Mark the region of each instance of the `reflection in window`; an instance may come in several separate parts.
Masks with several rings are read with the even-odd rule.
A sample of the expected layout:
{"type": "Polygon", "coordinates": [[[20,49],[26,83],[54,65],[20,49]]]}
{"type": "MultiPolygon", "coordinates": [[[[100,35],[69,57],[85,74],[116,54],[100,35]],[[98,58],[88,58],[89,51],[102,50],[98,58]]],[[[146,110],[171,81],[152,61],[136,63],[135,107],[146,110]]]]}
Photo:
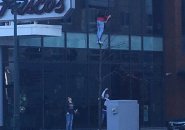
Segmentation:
{"type": "Polygon", "coordinates": [[[153,18],[152,14],[148,14],[147,17],[147,26],[152,26],[153,24],[153,18]]]}
{"type": "Polygon", "coordinates": [[[146,20],[146,29],[147,33],[150,33],[150,35],[153,31],[153,13],[152,0],[145,0],[145,6],[146,20]]]}
{"type": "Polygon", "coordinates": [[[41,46],[41,37],[20,37],[19,41],[19,45],[22,46],[41,46]]]}
{"type": "Polygon", "coordinates": [[[131,50],[141,50],[141,37],[139,36],[131,36],[131,50]]]}
{"type": "Polygon", "coordinates": [[[152,9],[153,11],[152,4],[152,0],[145,0],[145,6],[146,14],[151,14],[152,16],[152,9]]]}
{"type": "Polygon", "coordinates": [[[62,37],[44,37],[44,44],[43,42],[44,46],[45,47],[64,47],[64,35],[60,36],[62,37]]]}
{"type": "Polygon", "coordinates": [[[65,50],[60,48],[45,48],[44,51],[44,56],[43,54],[44,60],[49,61],[55,62],[53,61],[57,62],[55,61],[59,62],[65,60],[65,50]]]}
{"type": "Polygon", "coordinates": [[[182,32],[184,36],[185,32],[185,1],[183,0],[182,1],[182,7],[181,8],[182,12],[181,16],[182,15],[181,17],[182,21],[182,32]]]}
{"type": "Polygon", "coordinates": [[[128,27],[129,25],[129,13],[127,12],[122,12],[121,15],[121,24],[124,26],[128,27]]]}
{"type": "Polygon", "coordinates": [[[161,37],[144,37],[143,43],[144,49],[144,50],[151,51],[162,51],[163,49],[163,42],[161,37]]]}
{"type": "Polygon", "coordinates": [[[13,58],[14,55],[13,54],[14,48],[8,48],[8,61],[11,62],[14,60],[14,56],[13,58]]]}
{"type": "Polygon", "coordinates": [[[34,61],[38,61],[41,60],[42,56],[41,49],[37,47],[21,47],[19,51],[20,53],[19,52],[20,56],[21,59],[19,60],[24,61],[32,61],[30,62],[34,61]]]}
{"type": "Polygon", "coordinates": [[[109,48],[114,49],[129,50],[129,38],[127,34],[127,36],[125,35],[112,35],[110,39],[110,43],[111,47],[109,48]]]}
{"type": "MultiPolygon", "coordinates": [[[[89,34],[89,48],[96,48],[96,49],[100,48],[99,44],[97,42],[97,35],[95,34],[89,34]]],[[[102,49],[108,48],[108,44],[109,46],[108,41],[108,35],[104,34],[102,37],[102,40],[103,44],[102,49]]]]}
{"type": "MultiPolygon", "coordinates": [[[[10,65],[5,67],[4,75],[5,79],[5,85],[12,85],[13,83],[13,77],[11,76],[13,76],[12,72],[14,72],[12,70],[13,68],[11,64],[10,65]]],[[[7,95],[7,90],[6,93],[7,95]]]]}
{"type": "MultiPolygon", "coordinates": [[[[89,18],[89,22],[95,24],[96,24],[96,18],[99,11],[97,8],[89,8],[89,15],[90,13],[89,18]]],[[[85,10],[84,9],[84,11],[85,11],[85,10]]]]}
{"type": "Polygon", "coordinates": [[[87,42],[86,43],[87,39],[85,32],[84,34],[82,33],[67,33],[67,47],[70,48],[86,48],[87,46],[86,44],[87,42]]]}

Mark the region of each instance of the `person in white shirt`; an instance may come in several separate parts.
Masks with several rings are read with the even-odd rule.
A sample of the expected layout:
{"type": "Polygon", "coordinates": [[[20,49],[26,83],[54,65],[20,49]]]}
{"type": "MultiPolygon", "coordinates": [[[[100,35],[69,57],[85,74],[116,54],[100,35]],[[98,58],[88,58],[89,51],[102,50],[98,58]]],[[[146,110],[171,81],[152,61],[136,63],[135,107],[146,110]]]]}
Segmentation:
{"type": "Polygon", "coordinates": [[[101,103],[102,107],[102,125],[105,120],[106,120],[107,116],[107,101],[110,100],[109,97],[109,95],[107,91],[108,91],[108,88],[106,88],[102,93],[101,97],[102,99],[102,105],[101,103]]]}

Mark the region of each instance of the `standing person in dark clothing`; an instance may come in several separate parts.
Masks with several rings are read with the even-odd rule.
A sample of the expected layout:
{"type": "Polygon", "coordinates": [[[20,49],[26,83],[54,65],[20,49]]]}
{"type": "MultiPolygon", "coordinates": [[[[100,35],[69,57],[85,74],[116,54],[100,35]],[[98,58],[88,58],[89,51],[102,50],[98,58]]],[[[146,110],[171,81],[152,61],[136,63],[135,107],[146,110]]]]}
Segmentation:
{"type": "Polygon", "coordinates": [[[109,99],[109,94],[107,93],[108,89],[107,87],[102,93],[101,97],[102,99],[102,125],[105,119],[106,121],[107,115],[107,101],[111,99],[109,99]]]}
{"type": "Polygon", "coordinates": [[[69,97],[68,96],[67,101],[66,108],[67,106],[66,111],[66,130],[72,130],[73,123],[73,119],[75,113],[76,114],[78,110],[76,110],[78,109],[74,110],[74,105],[71,97],[69,97]]]}

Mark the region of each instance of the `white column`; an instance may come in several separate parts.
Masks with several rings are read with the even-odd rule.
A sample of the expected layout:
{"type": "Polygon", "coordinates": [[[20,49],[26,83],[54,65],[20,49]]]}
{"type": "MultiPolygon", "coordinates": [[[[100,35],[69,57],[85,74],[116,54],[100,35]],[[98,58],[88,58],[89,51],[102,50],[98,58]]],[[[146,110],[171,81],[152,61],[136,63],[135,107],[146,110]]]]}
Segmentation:
{"type": "Polygon", "coordinates": [[[3,126],[3,77],[4,75],[3,70],[3,66],[2,61],[3,63],[2,58],[2,49],[0,46],[0,126],[3,126]]]}

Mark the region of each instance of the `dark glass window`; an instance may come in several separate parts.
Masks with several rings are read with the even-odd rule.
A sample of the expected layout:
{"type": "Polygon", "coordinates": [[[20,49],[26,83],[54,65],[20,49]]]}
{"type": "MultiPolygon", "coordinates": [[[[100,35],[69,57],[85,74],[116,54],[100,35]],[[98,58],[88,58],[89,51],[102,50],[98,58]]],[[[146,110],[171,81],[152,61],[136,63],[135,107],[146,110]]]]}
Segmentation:
{"type": "Polygon", "coordinates": [[[121,16],[121,22],[122,26],[127,26],[128,27],[130,23],[129,22],[129,13],[127,12],[122,12],[120,18],[121,16]]]}
{"type": "MultiPolygon", "coordinates": [[[[155,34],[162,35],[162,7],[161,0],[110,0],[110,5],[108,9],[106,4],[109,0],[103,0],[101,6],[92,5],[97,0],[91,1],[88,0],[89,4],[88,8],[83,8],[87,1],[77,0],[76,7],[71,16],[63,20],[57,20],[56,22],[46,21],[43,23],[56,24],[62,24],[65,34],[61,37],[20,37],[20,46],[19,50],[20,66],[21,98],[26,97],[26,101],[20,104],[26,108],[21,113],[21,126],[25,129],[32,129],[36,130],[45,129],[65,129],[65,105],[67,96],[72,96],[76,108],[80,110],[74,119],[74,128],[79,129],[97,129],[98,125],[98,104],[100,52],[100,48],[97,42],[96,29],[96,17],[97,11],[101,10],[112,15],[112,17],[108,23],[106,23],[104,33],[102,39],[105,44],[102,48],[102,65],[101,67],[103,80],[101,84],[103,89],[107,87],[110,89],[110,93],[111,99],[127,100],[128,99],[136,99],[140,104],[140,120],[141,126],[146,125],[150,126],[153,124],[162,125],[162,113],[161,115],[162,107],[161,101],[162,94],[163,56],[162,37],[154,37],[155,34]],[[147,108],[148,116],[146,121],[144,108],[147,108]],[[147,28],[152,30],[149,32],[143,32],[147,28]],[[153,114],[153,103],[156,111],[153,114]],[[153,36],[142,36],[149,34],[153,36]]],[[[3,62],[4,67],[8,66],[13,68],[13,48],[4,50],[6,61],[3,62]]],[[[12,118],[12,100],[10,103],[5,101],[6,107],[8,127],[10,127],[10,121],[12,118]]],[[[14,40],[8,37],[0,41],[2,45],[9,45],[14,40]]],[[[13,98],[13,87],[10,87],[11,91],[11,101],[13,98]]]]}

